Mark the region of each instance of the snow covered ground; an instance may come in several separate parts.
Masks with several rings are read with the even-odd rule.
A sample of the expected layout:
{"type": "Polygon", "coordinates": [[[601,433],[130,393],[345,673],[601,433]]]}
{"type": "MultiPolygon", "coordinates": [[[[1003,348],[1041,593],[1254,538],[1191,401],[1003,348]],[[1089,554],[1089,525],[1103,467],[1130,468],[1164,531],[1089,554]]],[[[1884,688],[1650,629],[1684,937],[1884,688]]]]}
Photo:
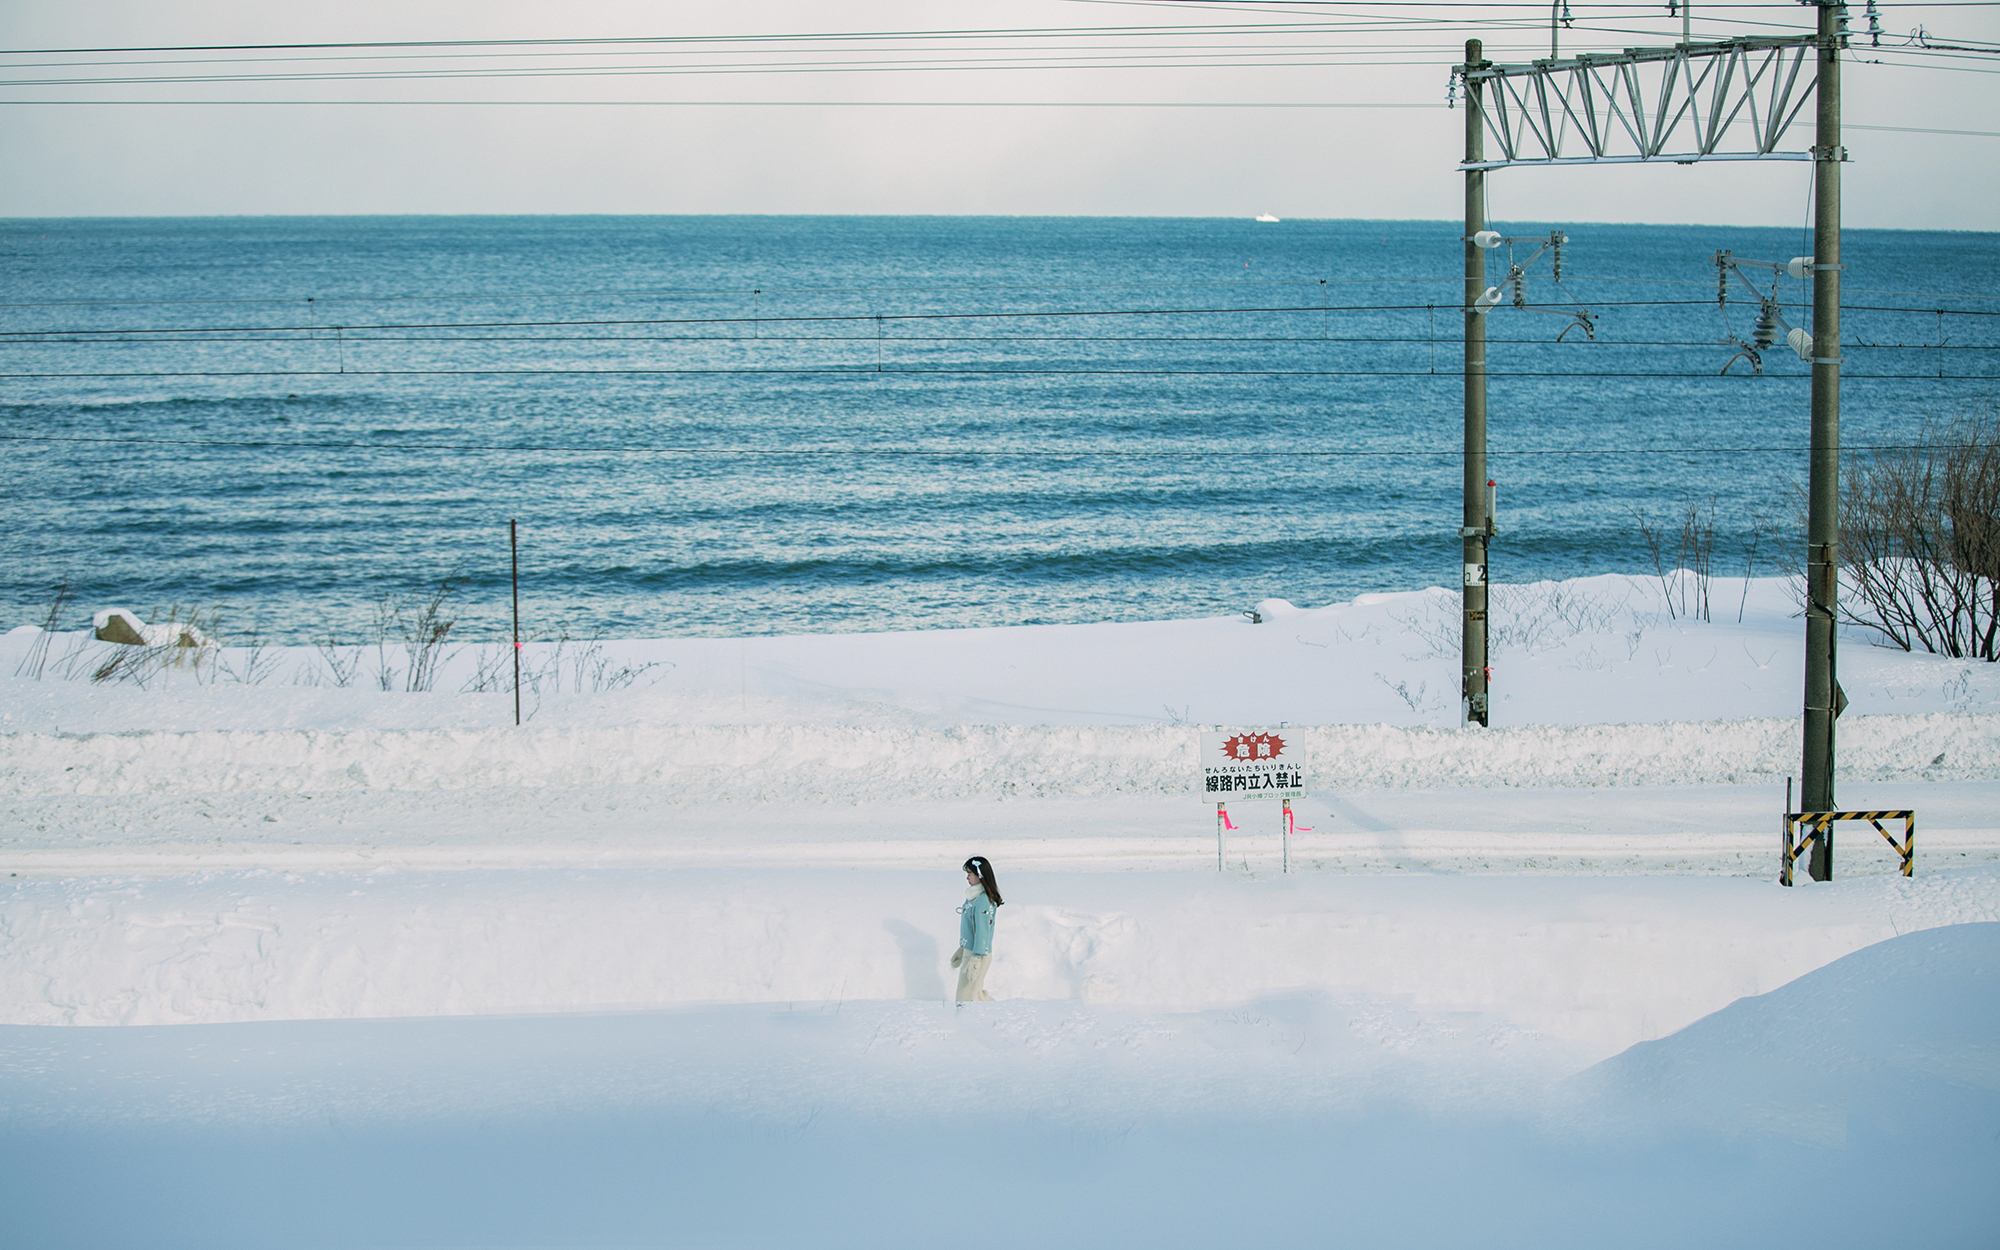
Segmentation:
{"type": "Polygon", "coordinates": [[[435,690],[410,693],[400,648],[224,650],[182,667],[133,664],[97,683],[107,646],[20,628],[0,645],[0,1188],[16,1245],[282,1245],[1243,1244],[1283,1238],[1326,1244],[1990,1246],[2000,1241],[2000,815],[2000,670],[1842,641],[1841,802],[1918,810],[1916,877],[1866,825],[1839,833],[1834,883],[1776,886],[1778,815],[1797,753],[1802,630],[1781,582],[1718,587],[1713,623],[1668,614],[1657,582],[1602,578],[1504,590],[1493,731],[1456,728],[1454,603],[1439,591],[1305,609],[1270,601],[1249,619],[900,634],[530,645],[524,727],[492,680],[504,648],[444,653],[435,690]],[[1195,735],[1211,725],[1283,726],[1308,761],[1287,875],[1275,804],[1238,803],[1219,867],[1215,809],[1196,790],[1195,735]],[[965,855],[991,855],[1005,893],[988,1004],[946,1005],[965,855]]]}

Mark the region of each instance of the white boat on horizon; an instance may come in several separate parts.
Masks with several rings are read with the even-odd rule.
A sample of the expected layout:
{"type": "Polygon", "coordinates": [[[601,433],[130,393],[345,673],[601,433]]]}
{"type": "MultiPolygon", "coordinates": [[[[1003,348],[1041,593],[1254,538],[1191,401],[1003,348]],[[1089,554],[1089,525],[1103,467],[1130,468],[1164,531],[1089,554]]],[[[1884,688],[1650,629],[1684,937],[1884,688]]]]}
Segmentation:
{"type": "Polygon", "coordinates": [[[1254,220],[1261,223],[1275,223],[1281,220],[1278,216],[1268,213],[1258,213],[1254,220]]]}

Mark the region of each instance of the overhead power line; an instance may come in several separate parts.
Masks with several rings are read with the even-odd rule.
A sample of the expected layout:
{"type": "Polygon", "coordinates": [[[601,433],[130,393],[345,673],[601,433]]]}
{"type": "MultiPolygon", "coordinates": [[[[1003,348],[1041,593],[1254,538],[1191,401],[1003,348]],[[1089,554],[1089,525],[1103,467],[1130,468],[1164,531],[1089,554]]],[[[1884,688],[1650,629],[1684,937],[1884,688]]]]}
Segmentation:
{"type": "MultiPolygon", "coordinates": [[[[348,347],[416,343],[484,344],[489,343],[563,344],[576,343],[635,344],[667,343],[746,347],[761,344],[877,344],[975,346],[985,344],[1243,344],[1247,345],[1376,344],[1444,344],[1457,341],[1450,337],[1407,335],[903,335],[886,337],[864,334],[794,335],[425,335],[412,334],[376,337],[346,336],[339,341],[348,347]]],[[[191,344],[273,344],[323,348],[335,344],[332,338],[291,336],[208,338],[89,338],[25,337],[0,342],[0,347],[71,346],[118,346],[151,347],[191,344]]],[[[1601,338],[1580,343],[1541,338],[1488,338],[1488,343],[1517,346],[1561,346],[1567,349],[1637,347],[1713,348],[1727,341],[1714,338],[1651,340],[1601,338]]],[[[1844,341],[1843,349],[2000,352],[2000,346],[1985,344],[1878,342],[1844,341]]]]}
{"type": "MultiPolygon", "coordinates": [[[[1051,449],[866,447],[822,444],[784,447],[620,444],[592,445],[371,442],[339,440],[241,440],[0,434],[0,441],[121,446],[151,446],[283,451],[312,450],[420,451],[458,453],[662,455],[732,457],[808,457],[830,455],[864,458],[1011,458],[1048,460],[1213,457],[1216,447],[1051,449]]],[[[1528,457],[1585,457],[1798,454],[1810,450],[1802,445],[1720,447],[1528,448],[1488,452],[1493,456],[1528,457]]],[[[1258,451],[1259,455],[1323,459],[1362,458],[1457,457],[1463,450],[1454,445],[1434,448],[1339,449],[1284,447],[1258,451]]],[[[1922,451],[1922,444],[1847,445],[1843,452],[1922,451]]]]}
{"type": "MultiPolygon", "coordinates": [[[[662,35],[495,39],[346,41],[229,44],[146,45],[0,49],[0,56],[49,55],[103,55],[148,53],[346,51],[385,49],[653,47],[683,47],[723,44],[777,44],[922,39],[986,40],[995,38],[1100,36],[1138,38],[1166,35],[1336,31],[1418,24],[1409,18],[1395,24],[1374,16],[1337,22],[1317,21],[1030,27],[896,29],[875,31],[828,31],[726,35],[662,35]]],[[[1540,4],[1476,6],[1486,11],[1509,8],[1523,10],[1522,18],[1498,17],[1497,21],[1541,26],[1540,4]]],[[[1463,5],[1371,5],[1355,7],[1408,9],[1431,8],[1467,8],[1463,5]]],[[[1438,19],[1426,19],[1423,25],[1442,25],[1438,19]]],[[[1657,6],[1630,6],[1647,10],[1657,6]]]]}
{"type": "Polygon", "coordinates": [[[0,106],[27,107],[108,106],[312,106],[569,107],[707,107],[798,108],[1189,109],[1412,110],[1445,110],[1444,103],[1399,101],[1069,101],[1021,100],[601,100],[347,99],[132,99],[42,100],[0,100],[0,106]]]}
{"type": "MultiPolygon", "coordinates": [[[[1133,377],[1296,377],[1319,378],[1364,377],[1433,377],[1449,380],[1457,375],[1429,369],[1385,370],[1317,370],[1268,367],[1232,369],[1112,368],[909,366],[859,362],[835,366],[794,366],[538,368],[332,369],[263,370],[157,370],[0,373],[0,379],[19,380],[277,377],[529,377],[562,376],[618,377],[631,376],[874,376],[1133,377]]],[[[1588,380],[1613,378],[1720,379],[1742,381],[1713,371],[1508,370],[1488,373],[1490,378],[1564,378],[1588,380]]],[[[1936,373],[1884,374],[1844,374],[1850,380],[1976,381],[1990,384],[2000,380],[2000,374],[1949,375],[1936,373]]],[[[1762,376],[1805,382],[1807,374],[1762,376]]]]}
{"type": "MultiPolygon", "coordinates": [[[[1067,320],[1099,318],[1305,314],[1459,311],[1458,306],[1432,302],[1367,305],[1298,304],[1286,306],[900,313],[852,313],[805,315],[583,319],[551,319],[512,321],[365,323],[324,323],[281,325],[62,327],[0,330],[0,341],[57,335],[97,338],[141,334],[321,333],[408,330],[415,331],[691,325],[739,325],[748,327],[846,323],[976,322],[1030,319],[1067,320]]],[[[1963,317],[1996,317],[2000,309],[1940,309],[1935,307],[1844,305],[1843,310],[1963,317]]],[[[1587,301],[1590,308],[1639,307],[1713,307],[1714,299],[1656,300],[1587,301]]],[[[1530,306],[1567,312],[1569,304],[1530,306]]]]}

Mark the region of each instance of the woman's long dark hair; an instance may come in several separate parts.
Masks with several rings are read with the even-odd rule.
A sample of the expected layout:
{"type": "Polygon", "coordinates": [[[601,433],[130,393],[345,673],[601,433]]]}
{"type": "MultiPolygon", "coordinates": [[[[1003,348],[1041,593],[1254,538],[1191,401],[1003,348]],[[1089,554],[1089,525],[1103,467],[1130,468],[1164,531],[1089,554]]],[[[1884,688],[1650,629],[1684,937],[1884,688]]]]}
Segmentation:
{"type": "Polygon", "coordinates": [[[984,891],[994,906],[999,907],[1003,902],[990,861],[982,856],[973,856],[964,863],[964,871],[978,874],[984,891]]]}

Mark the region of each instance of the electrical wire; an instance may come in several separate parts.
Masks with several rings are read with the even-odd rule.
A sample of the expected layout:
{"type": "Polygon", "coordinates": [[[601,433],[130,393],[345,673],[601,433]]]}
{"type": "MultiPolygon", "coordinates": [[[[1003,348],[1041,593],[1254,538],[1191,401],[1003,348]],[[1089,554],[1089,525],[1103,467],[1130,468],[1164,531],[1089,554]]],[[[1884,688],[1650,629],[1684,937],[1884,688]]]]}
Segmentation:
{"type": "Polygon", "coordinates": [[[633,298],[764,295],[774,298],[838,294],[884,295],[977,292],[1038,292],[1047,291],[1302,287],[1409,283],[1455,285],[1463,281],[1461,274],[1428,277],[1260,280],[1003,284],[954,284],[907,286],[651,288],[573,292],[465,293],[396,295],[355,295],[139,300],[83,300],[0,302],[0,309],[50,307],[142,307],[188,305],[306,304],[408,302],[496,302],[552,299],[633,298]]]}
{"type": "Polygon", "coordinates": [[[1319,101],[1232,101],[1146,100],[1132,101],[964,100],[756,100],[732,99],[665,100],[603,99],[154,99],[127,99],[0,100],[0,107],[142,106],[376,106],[500,107],[789,108],[879,108],[1084,109],[1417,110],[1446,110],[1448,105],[1432,102],[1388,101],[1335,102],[1319,101]]]}
{"type": "MultiPolygon", "coordinates": [[[[530,320],[524,321],[350,323],[270,326],[250,325],[161,327],[129,326],[110,328],[72,327],[0,330],[0,342],[38,336],[67,335],[92,338],[140,334],[204,334],[410,330],[414,331],[680,325],[772,326],[844,323],[970,322],[1029,319],[1066,320],[1096,318],[1352,313],[1357,312],[1426,312],[1440,307],[1436,303],[1369,305],[1307,305],[1236,307],[903,313],[854,313],[811,315],[530,320]]],[[[1881,312],[1964,317],[2000,317],[2000,310],[1843,304],[1843,312],[1881,312]]],[[[1710,307],[1713,299],[1592,301],[1590,308],[1645,307],[1710,307]]],[[[1531,310],[1570,312],[1568,305],[1528,305],[1531,310]]]]}
{"type": "MultiPolygon", "coordinates": [[[[673,46],[925,39],[983,40],[996,38],[1102,36],[1153,37],[1165,34],[1263,32],[1278,30],[1313,30],[1330,26],[1341,30],[1386,28],[1386,18],[1355,16],[1340,24],[1317,21],[1089,26],[899,29],[860,32],[832,31],[730,35],[667,35],[494,39],[337,41],[230,44],[139,45],[54,48],[0,49],[0,55],[104,55],[144,53],[342,51],[370,49],[547,48],[673,46]]],[[[1540,30],[1544,25],[1541,5],[1370,4],[1345,7],[1402,10],[1438,9],[1477,10],[1484,18],[1501,9],[1523,9],[1521,18],[1499,17],[1498,22],[1540,30]]],[[[1402,18],[1400,24],[1424,26],[1460,25],[1462,18],[1402,18]]],[[[1601,5],[1595,7],[1650,11],[1658,6],[1646,4],[1629,6],[1601,5]]],[[[1772,5],[1773,11],[1796,12],[1786,5],[1772,5]]],[[[1220,6],[1203,4],[1200,11],[1217,11],[1220,6]]],[[[1783,27],[1796,30],[1796,22],[1783,27]]]]}
{"type": "MultiPolygon", "coordinates": [[[[976,292],[1023,292],[1304,288],[1335,286],[1420,284],[1456,288],[1465,280],[1460,272],[1433,276],[1307,279],[1003,284],[943,284],[815,287],[711,287],[615,289],[560,292],[463,292],[375,295],[337,295],[167,299],[0,301],[0,309],[194,306],[199,305],[309,305],[392,303],[504,302],[544,300],[683,298],[701,296],[761,296],[774,299],[832,295],[896,295],[976,292]]],[[[1843,293],[1918,297],[1952,300],[2000,300],[2000,294],[1847,287],[1843,293]]],[[[1570,281],[1685,286],[1713,290],[1713,279],[1696,280],[1585,274],[1573,276],[1570,281]]],[[[1803,306],[1803,289],[1796,302],[1803,306]]]]}
{"type": "MultiPolygon", "coordinates": [[[[378,337],[342,337],[345,346],[420,343],[482,344],[487,343],[679,343],[748,346],[769,344],[864,343],[965,345],[1024,343],[1082,345],[1104,343],[1151,344],[1424,344],[1459,341],[1426,336],[1234,335],[902,335],[887,337],[869,335],[461,335],[402,335],[378,337]]],[[[0,347],[67,346],[168,346],[186,344],[279,344],[322,347],[336,341],[322,337],[274,337],[85,339],[79,338],[27,338],[0,343],[0,347]]],[[[1489,338],[1488,344],[1517,346],[1713,348],[1724,344],[1715,339],[1595,339],[1579,343],[1540,338],[1489,338]]],[[[1993,352],[2000,358],[2000,344],[1889,343],[1854,340],[1842,343],[1843,349],[1993,352]]]]}
{"type": "MultiPolygon", "coordinates": [[[[871,376],[1148,377],[1279,377],[1332,378],[1457,377],[1432,370],[1319,370],[1267,368],[1222,369],[1001,367],[874,365],[863,363],[833,366],[632,367],[556,368],[317,369],[279,370],[157,370],[0,373],[0,380],[48,380],[271,377],[527,377],[572,376],[606,377],[645,376],[871,376]]],[[[1710,372],[1643,371],[1489,370],[1486,376],[1494,380],[1529,378],[1606,379],[1729,379],[1729,375],[1710,372]]],[[[1909,380],[1995,383],[2000,374],[1870,374],[1842,373],[1842,380],[1909,380]]],[[[1808,374],[1763,376],[1805,381],[1808,374]]]]}
{"type": "MultiPolygon", "coordinates": [[[[823,445],[777,447],[676,445],[585,445],[372,442],[329,440],[237,440],[0,434],[0,442],[125,446],[149,446],[284,451],[315,450],[418,451],[461,453],[659,455],[728,457],[811,457],[831,455],[861,458],[995,458],[1060,460],[1214,457],[1216,447],[1041,449],[866,447],[823,445]]],[[[1807,453],[1805,446],[1547,449],[1543,448],[1489,449],[1488,458],[1739,455],[1807,453]]],[[[1278,448],[1258,449],[1257,455],[1308,459],[1460,457],[1464,448],[1455,444],[1432,449],[1278,448]]],[[[1871,444],[1843,446],[1842,453],[1922,450],[1922,444],[1871,444]]]]}

